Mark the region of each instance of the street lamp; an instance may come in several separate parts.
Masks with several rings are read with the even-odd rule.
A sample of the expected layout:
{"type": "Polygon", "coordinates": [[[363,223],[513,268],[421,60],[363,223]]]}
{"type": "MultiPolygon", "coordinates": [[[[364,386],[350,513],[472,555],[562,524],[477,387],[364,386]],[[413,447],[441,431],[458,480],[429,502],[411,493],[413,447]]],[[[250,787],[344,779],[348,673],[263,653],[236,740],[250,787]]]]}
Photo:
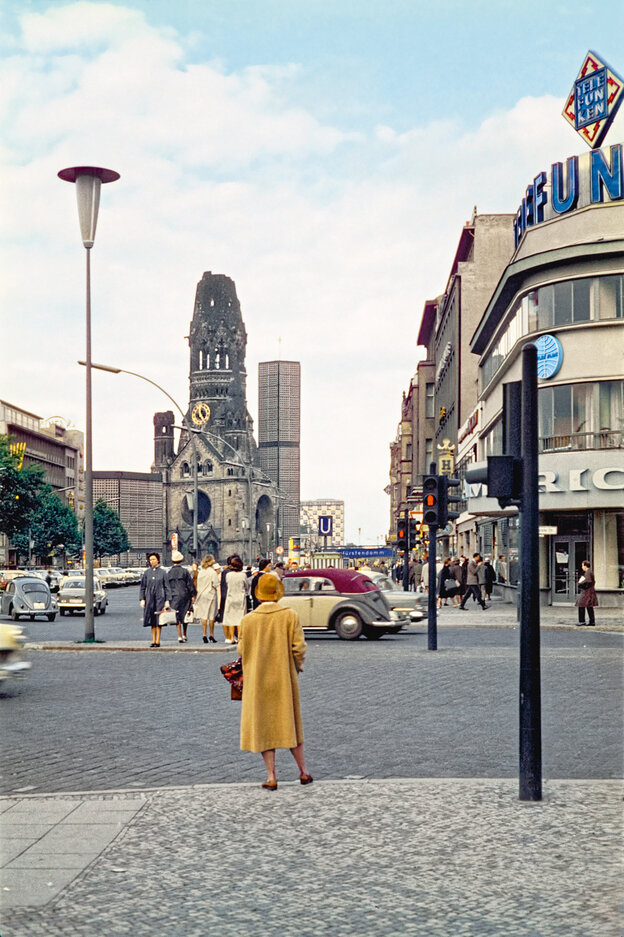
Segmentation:
{"type": "MultiPolygon", "coordinates": [[[[79,166],[62,170],[57,174],[62,180],[75,183],[81,236],[86,252],[86,432],[85,459],[85,516],[84,520],[85,542],[85,596],[93,594],[93,507],[92,452],[91,313],[90,254],[94,243],[98,214],[101,184],[116,181],[120,176],[116,171],[95,167],[79,166]]],[[[93,606],[92,602],[85,602],[85,641],[95,641],[93,606]]]]}

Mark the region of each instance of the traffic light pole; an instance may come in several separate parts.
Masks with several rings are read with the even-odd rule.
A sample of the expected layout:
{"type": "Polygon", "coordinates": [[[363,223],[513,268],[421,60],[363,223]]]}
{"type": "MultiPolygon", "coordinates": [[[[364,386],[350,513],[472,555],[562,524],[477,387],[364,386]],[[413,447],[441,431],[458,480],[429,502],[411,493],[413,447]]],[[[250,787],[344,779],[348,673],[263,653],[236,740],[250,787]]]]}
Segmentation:
{"type": "Polygon", "coordinates": [[[519,795],[521,800],[537,801],[542,799],[541,703],[540,670],[539,548],[538,439],[537,386],[537,348],[530,343],[522,350],[522,386],[521,437],[523,470],[521,516],[522,548],[520,558],[521,567],[520,626],[519,739],[519,795]]]}
{"type": "Polygon", "coordinates": [[[409,590],[409,569],[410,545],[409,510],[408,512],[407,508],[404,512],[405,522],[405,527],[406,545],[404,553],[403,570],[402,583],[404,592],[409,590]]]}
{"type": "Polygon", "coordinates": [[[428,574],[428,650],[437,650],[437,598],[436,594],[437,588],[436,564],[437,550],[437,540],[438,526],[429,524],[429,531],[428,574]]]}

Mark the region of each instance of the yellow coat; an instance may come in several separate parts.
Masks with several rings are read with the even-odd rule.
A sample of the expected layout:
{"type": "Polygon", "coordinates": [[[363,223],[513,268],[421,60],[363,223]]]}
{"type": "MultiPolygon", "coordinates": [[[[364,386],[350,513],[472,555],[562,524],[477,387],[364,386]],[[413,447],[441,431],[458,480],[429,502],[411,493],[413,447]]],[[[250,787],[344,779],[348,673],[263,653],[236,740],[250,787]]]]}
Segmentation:
{"type": "Polygon", "coordinates": [[[262,604],[252,612],[244,616],[240,624],[238,649],[243,661],[243,688],[240,735],[240,746],[243,751],[259,752],[279,748],[294,748],[303,741],[303,734],[297,673],[302,671],[306,648],[303,632],[297,613],[272,602],[262,604]]]}

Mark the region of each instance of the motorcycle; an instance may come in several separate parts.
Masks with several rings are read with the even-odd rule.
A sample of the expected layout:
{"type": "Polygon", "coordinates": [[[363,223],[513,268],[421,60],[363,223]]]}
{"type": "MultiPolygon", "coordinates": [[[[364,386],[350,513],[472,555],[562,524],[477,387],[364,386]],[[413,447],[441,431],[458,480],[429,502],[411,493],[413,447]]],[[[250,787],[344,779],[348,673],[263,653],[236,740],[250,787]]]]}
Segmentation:
{"type": "Polygon", "coordinates": [[[0,684],[12,677],[24,676],[31,667],[31,663],[23,658],[23,646],[27,640],[22,628],[14,624],[0,623],[0,684]]]}

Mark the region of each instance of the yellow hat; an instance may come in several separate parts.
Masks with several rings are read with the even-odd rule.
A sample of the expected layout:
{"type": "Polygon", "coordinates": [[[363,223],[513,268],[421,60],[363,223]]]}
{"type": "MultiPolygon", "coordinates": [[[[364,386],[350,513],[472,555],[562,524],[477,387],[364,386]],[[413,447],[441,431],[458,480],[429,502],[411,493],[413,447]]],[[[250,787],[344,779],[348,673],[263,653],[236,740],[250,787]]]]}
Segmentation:
{"type": "Polygon", "coordinates": [[[255,591],[256,598],[261,602],[277,602],[284,594],[284,587],[281,581],[274,575],[270,573],[263,573],[259,579],[255,591]]]}

